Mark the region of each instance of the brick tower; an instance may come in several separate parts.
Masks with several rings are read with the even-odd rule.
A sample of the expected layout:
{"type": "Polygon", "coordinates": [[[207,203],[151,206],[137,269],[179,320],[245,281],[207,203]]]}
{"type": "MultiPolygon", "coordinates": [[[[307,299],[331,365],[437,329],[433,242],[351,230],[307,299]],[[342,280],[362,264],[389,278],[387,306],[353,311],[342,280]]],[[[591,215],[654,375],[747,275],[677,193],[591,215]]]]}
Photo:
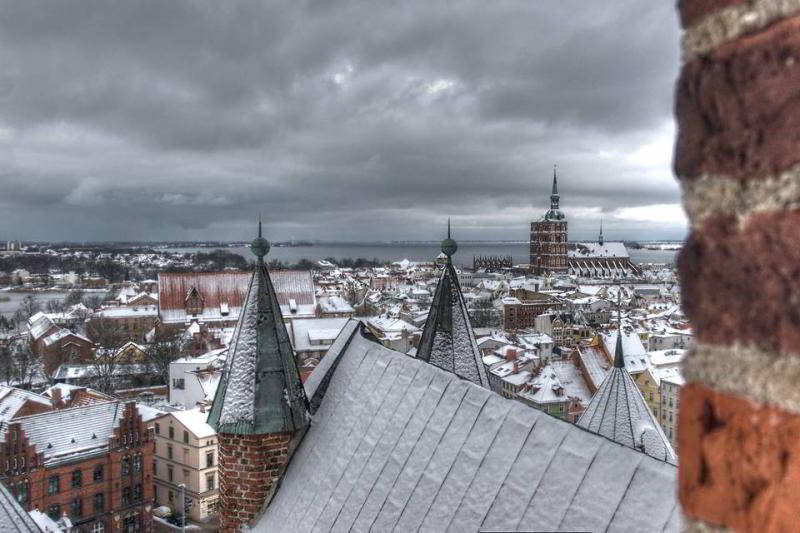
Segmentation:
{"type": "Polygon", "coordinates": [[[550,196],[551,206],[542,219],[531,223],[530,250],[530,269],[535,274],[565,273],[568,269],[567,258],[567,223],[565,215],[559,208],[559,201],[560,197],[558,193],[556,169],[554,166],[552,191],[550,196]]]}
{"type": "Polygon", "coordinates": [[[250,247],[257,261],[228,353],[225,369],[207,421],[218,432],[221,506],[220,511],[220,530],[230,532],[235,531],[247,524],[268,504],[287,465],[291,451],[309,424],[307,401],[273,286],[263,260],[271,246],[261,235],[261,224],[259,220],[259,233],[250,247]]]}

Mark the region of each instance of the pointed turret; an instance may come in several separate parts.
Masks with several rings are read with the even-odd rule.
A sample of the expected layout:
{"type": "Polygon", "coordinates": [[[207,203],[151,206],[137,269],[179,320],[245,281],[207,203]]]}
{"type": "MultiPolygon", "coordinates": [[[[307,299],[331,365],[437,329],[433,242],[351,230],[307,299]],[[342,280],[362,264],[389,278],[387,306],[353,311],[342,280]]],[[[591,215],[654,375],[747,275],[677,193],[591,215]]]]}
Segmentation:
{"type": "Polygon", "coordinates": [[[676,456],[669,441],[651,411],[633,379],[625,367],[623,342],[624,334],[621,323],[621,305],[619,287],[618,298],[618,314],[617,337],[615,345],[614,364],[590,402],[586,410],[577,421],[577,425],[606,437],[620,444],[631,447],[656,458],[675,464],[676,456]]]}
{"type": "Polygon", "coordinates": [[[219,472],[221,488],[220,531],[238,531],[250,522],[271,499],[295,447],[292,443],[300,439],[309,423],[307,401],[274,288],[264,262],[270,248],[269,242],[263,238],[260,219],[258,235],[250,247],[257,260],[228,352],[224,370],[207,421],[217,432],[219,449],[219,472]]]}
{"type": "Polygon", "coordinates": [[[488,388],[489,384],[482,358],[476,342],[456,273],[452,263],[452,256],[457,250],[457,243],[451,237],[448,219],[448,236],[442,243],[442,252],[448,257],[443,267],[433,300],[423,331],[416,357],[442,369],[454,373],[462,378],[488,388]]]}
{"type": "Polygon", "coordinates": [[[208,423],[218,432],[236,434],[259,434],[283,431],[295,431],[307,425],[306,399],[287,331],[284,325],[279,305],[264,259],[270,248],[270,243],[262,237],[261,221],[257,236],[250,247],[257,260],[229,349],[224,373],[209,414],[208,423]]]}

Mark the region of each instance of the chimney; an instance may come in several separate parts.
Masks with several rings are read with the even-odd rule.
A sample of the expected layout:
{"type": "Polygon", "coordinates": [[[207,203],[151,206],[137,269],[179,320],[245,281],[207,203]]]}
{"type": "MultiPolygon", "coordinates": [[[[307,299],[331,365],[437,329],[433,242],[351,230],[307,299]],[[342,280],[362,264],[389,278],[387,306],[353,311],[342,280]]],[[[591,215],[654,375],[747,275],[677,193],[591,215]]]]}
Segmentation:
{"type": "Polygon", "coordinates": [[[51,404],[54,409],[59,409],[64,407],[61,389],[57,386],[51,389],[51,404]]]}

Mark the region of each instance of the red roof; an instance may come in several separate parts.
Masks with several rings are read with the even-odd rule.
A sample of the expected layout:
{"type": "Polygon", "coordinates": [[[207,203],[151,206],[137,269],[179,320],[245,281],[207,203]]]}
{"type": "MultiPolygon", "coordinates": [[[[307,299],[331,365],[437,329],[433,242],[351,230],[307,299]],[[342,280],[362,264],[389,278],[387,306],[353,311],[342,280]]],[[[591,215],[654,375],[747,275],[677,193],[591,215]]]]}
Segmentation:
{"type": "MultiPolygon", "coordinates": [[[[194,286],[202,296],[204,306],[208,308],[218,308],[221,303],[227,303],[231,308],[242,306],[249,281],[252,276],[251,272],[215,272],[211,273],[159,273],[159,306],[162,312],[166,310],[183,310],[185,306],[185,299],[194,286]]],[[[291,298],[299,305],[311,304],[315,303],[313,282],[310,271],[282,270],[269,273],[280,305],[288,305],[291,298]]]]}

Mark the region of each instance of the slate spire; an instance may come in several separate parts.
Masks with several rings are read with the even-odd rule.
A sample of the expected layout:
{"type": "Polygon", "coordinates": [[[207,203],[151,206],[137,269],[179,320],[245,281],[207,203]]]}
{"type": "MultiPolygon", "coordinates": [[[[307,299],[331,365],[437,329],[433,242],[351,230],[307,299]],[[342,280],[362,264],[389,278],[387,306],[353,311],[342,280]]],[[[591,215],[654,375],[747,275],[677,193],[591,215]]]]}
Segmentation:
{"type": "Polygon", "coordinates": [[[551,203],[551,209],[555,210],[559,210],[559,201],[560,197],[558,192],[557,181],[557,165],[554,164],[553,175],[553,180],[551,196],[550,195],[551,203]]]}
{"type": "Polygon", "coordinates": [[[442,243],[441,250],[447,257],[447,261],[443,266],[433,300],[423,331],[416,357],[442,369],[450,372],[484,387],[489,386],[484,365],[470,323],[466,305],[459,285],[458,278],[452,263],[452,257],[458,249],[456,241],[451,238],[449,219],[448,222],[448,236],[442,243]]]}
{"type": "Polygon", "coordinates": [[[622,344],[623,334],[621,328],[621,285],[618,285],[617,313],[618,323],[617,329],[618,333],[615,349],[614,360],[614,367],[625,369],[623,347],[623,342],[622,344]]]}
{"type": "Polygon", "coordinates": [[[256,263],[228,352],[223,375],[215,396],[207,422],[219,433],[247,435],[297,431],[308,424],[307,401],[281,311],[264,259],[270,249],[270,244],[262,235],[261,222],[259,218],[258,237],[250,244],[251,251],[256,257],[256,263]]]}
{"type": "Polygon", "coordinates": [[[675,464],[677,459],[670,443],[649,408],[642,394],[625,367],[623,344],[623,332],[621,326],[621,284],[618,293],[618,323],[614,359],[614,363],[584,412],[575,424],[604,436],[620,444],[631,447],[659,459],[675,464]]]}

